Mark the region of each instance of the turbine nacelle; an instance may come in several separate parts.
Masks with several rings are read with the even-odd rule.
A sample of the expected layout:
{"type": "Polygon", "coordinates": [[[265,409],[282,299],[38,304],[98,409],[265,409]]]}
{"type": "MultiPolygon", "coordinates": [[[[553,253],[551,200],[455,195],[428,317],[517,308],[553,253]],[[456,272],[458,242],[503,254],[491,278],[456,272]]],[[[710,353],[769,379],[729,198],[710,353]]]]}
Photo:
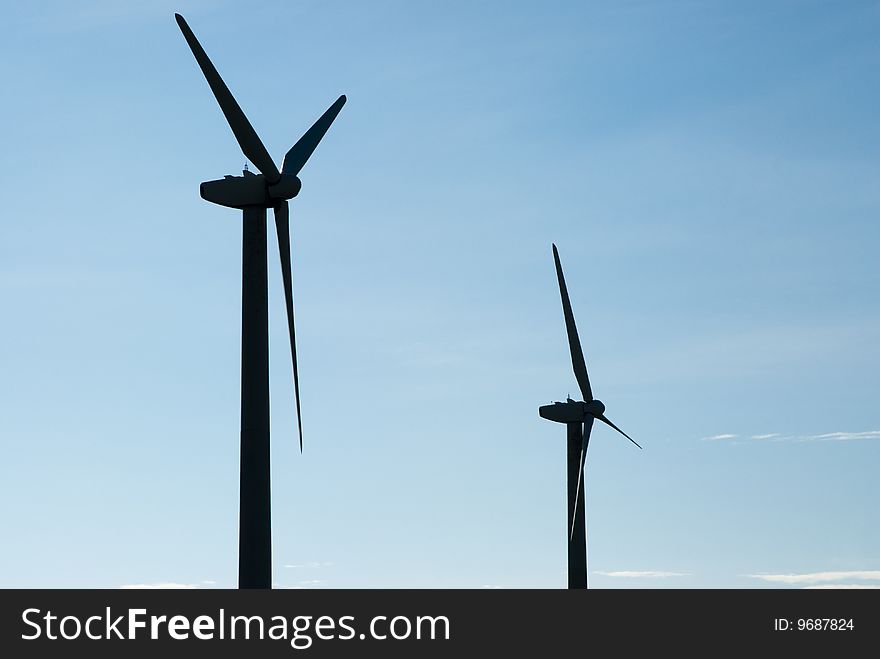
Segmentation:
{"type": "Polygon", "coordinates": [[[605,406],[601,401],[597,400],[586,402],[569,399],[565,402],[555,402],[550,405],[541,406],[539,409],[539,415],[543,418],[560,423],[581,423],[588,417],[593,417],[598,418],[604,416],[605,406]]]}
{"type": "Polygon", "coordinates": [[[266,177],[261,174],[257,174],[244,170],[242,176],[226,176],[222,179],[204,182],[200,184],[200,196],[207,201],[223,206],[240,209],[249,206],[272,207],[280,200],[287,200],[296,196],[301,188],[301,181],[297,176],[283,173],[277,183],[270,185],[266,177]]]}

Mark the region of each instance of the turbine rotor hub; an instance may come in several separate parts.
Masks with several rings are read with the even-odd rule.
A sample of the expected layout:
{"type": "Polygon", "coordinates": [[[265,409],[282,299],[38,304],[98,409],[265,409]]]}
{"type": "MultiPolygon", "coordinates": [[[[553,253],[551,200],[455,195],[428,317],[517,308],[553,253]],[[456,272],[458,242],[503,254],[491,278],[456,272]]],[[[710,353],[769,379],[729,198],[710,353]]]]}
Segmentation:
{"type": "Polygon", "coordinates": [[[589,414],[595,417],[598,417],[603,415],[605,411],[605,405],[601,401],[597,400],[592,400],[584,403],[584,409],[585,415],[589,414]]]}
{"type": "Polygon", "coordinates": [[[299,192],[301,188],[301,181],[297,176],[286,174],[282,174],[280,179],[277,183],[268,185],[268,193],[271,198],[276,199],[282,199],[286,200],[295,197],[299,192]]]}

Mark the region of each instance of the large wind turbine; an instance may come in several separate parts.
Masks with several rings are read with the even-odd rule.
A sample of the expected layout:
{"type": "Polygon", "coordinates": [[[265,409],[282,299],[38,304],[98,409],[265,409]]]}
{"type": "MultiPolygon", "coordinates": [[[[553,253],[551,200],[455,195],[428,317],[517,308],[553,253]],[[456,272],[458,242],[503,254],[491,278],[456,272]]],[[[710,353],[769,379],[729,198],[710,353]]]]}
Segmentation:
{"type": "Polygon", "coordinates": [[[295,337],[290,249],[288,200],[296,196],[302,186],[298,175],[347,100],[341,95],[285,155],[280,173],[260,139],[182,16],[175,13],[175,18],[229,125],[244,154],[260,171],[260,175],[244,170],[241,177],[227,175],[222,179],[201,183],[200,196],[210,202],[243,211],[242,291],[240,513],[239,556],[239,588],[271,588],[271,546],[267,268],[267,208],[273,208],[278,241],[289,331],[299,439],[302,452],[302,428],[295,337]]]}
{"type": "Polygon", "coordinates": [[[594,419],[601,421],[620,433],[641,449],[640,445],[615,425],[604,415],[605,407],[601,401],[594,399],[557,249],[554,243],[553,253],[574,373],[583,397],[583,401],[575,401],[568,397],[565,403],[559,402],[539,407],[539,415],[544,419],[567,424],[567,478],[569,531],[568,556],[568,588],[573,589],[587,588],[585,516],[583,473],[587,449],[594,419]]]}

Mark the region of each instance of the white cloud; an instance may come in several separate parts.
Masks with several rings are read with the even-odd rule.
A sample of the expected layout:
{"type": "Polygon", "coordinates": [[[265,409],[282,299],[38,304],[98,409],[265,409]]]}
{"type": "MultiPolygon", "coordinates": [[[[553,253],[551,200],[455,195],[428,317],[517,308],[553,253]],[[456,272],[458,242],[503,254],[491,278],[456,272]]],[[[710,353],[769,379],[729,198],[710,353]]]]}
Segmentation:
{"type": "Polygon", "coordinates": [[[688,576],[688,573],[684,573],[665,571],[615,571],[607,572],[599,571],[595,573],[611,577],[634,578],[663,578],[688,576]]]}
{"type": "Polygon", "coordinates": [[[880,570],[872,571],[835,571],[808,573],[782,574],[752,574],[746,576],[774,583],[782,583],[791,585],[812,584],[824,582],[829,582],[851,580],[880,580],[880,570]]]}
{"type": "Polygon", "coordinates": [[[841,431],[809,436],[802,438],[807,441],[845,441],[871,439],[880,439],[880,430],[872,430],[874,431],[854,432],[845,432],[841,431]]]}
{"type": "Polygon", "coordinates": [[[291,584],[283,585],[279,583],[273,583],[273,589],[284,589],[297,590],[317,588],[326,583],[325,580],[317,579],[311,579],[307,580],[302,580],[295,584],[291,584]]]}
{"type": "Polygon", "coordinates": [[[880,585],[864,584],[822,584],[820,585],[806,586],[805,589],[880,589],[880,585]]]}
{"type": "Polygon", "coordinates": [[[329,567],[334,564],[331,562],[308,562],[310,563],[298,564],[286,564],[282,566],[285,568],[293,569],[310,568],[316,568],[329,567]]]}
{"type": "MultiPolygon", "coordinates": [[[[839,431],[810,435],[784,435],[780,433],[776,433],[754,434],[749,437],[753,440],[771,440],[783,442],[800,442],[833,441],[876,440],[880,440],[880,430],[870,430],[857,432],[843,431],[839,431]]],[[[737,434],[725,433],[712,436],[701,438],[706,441],[725,440],[730,440],[738,438],[737,434]]]]}
{"type": "Polygon", "coordinates": [[[163,583],[143,584],[129,584],[120,586],[120,589],[196,589],[200,587],[196,584],[187,584],[168,582],[163,583]]]}

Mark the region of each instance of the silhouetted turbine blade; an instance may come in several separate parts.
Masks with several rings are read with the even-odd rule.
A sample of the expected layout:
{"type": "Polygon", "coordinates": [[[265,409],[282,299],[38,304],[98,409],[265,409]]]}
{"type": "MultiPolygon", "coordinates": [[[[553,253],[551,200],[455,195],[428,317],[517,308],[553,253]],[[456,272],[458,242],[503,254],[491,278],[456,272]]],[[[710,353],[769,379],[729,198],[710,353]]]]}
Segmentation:
{"type": "Polygon", "coordinates": [[[283,199],[274,206],[275,221],[280,254],[283,283],[286,305],[292,359],[298,430],[301,452],[303,447],[299,386],[295,334],[291,258],[289,228],[289,209],[287,201],[283,199]]]}
{"type": "Polygon", "coordinates": [[[177,22],[229,124],[244,154],[259,170],[271,184],[277,183],[280,178],[280,174],[260,139],[184,19],[180,14],[174,14],[177,22]]]}
{"type": "Polygon", "coordinates": [[[282,173],[289,175],[297,175],[314,151],[347,100],[345,94],[338,98],[285,155],[282,166],[282,173]]]}
{"type": "Polygon", "coordinates": [[[572,513],[572,518],[570,524],[570,543],[573,539],[574,527],[578,501],[582,495],[584,488],[583,480],[584,472],[585,460],[593,421],[593,417],[589,416],[583,423],[582,440],[580,456],[580,468],[578,474],[578,481],[576,491],[576,496],[572,513]]]}
{"type": "Polygon", "coordinates": [[[611,427],[628,439],[639,448],[642,449],[642,448],[639,444],[623,431],[609,420],[608,418],[603,415],[601,415],[595,418],[597,418],[611,427]]]}
{"type": "Polygon", "coordinates": [[[584,401],[591,401],[593,398],[586,366],[573,315],[561,265],[556,245],[553,243],[553,252],[562,302],[574,373],[580,388],[584,401]]]}

